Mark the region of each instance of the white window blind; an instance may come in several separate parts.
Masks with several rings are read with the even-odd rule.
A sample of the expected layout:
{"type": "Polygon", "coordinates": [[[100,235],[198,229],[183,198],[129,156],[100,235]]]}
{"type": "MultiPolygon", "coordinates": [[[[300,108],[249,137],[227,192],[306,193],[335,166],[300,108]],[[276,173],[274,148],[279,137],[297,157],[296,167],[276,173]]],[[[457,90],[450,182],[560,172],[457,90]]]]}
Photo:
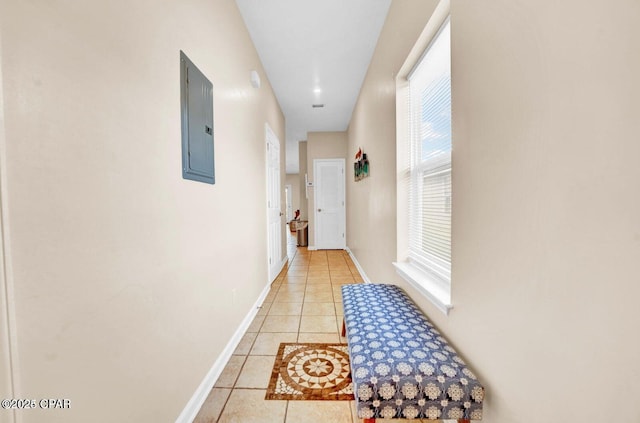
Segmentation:
{"type": "Polygon", "coordinates": [[[432,275],[445,285],[450,284],[451,262],[451,155],[452,148],[451,125],[451,68],[450,23],[448,19],[409,76],[410,143],[411,151],[409,190],[409,258],[412,263],[432,275]]]}

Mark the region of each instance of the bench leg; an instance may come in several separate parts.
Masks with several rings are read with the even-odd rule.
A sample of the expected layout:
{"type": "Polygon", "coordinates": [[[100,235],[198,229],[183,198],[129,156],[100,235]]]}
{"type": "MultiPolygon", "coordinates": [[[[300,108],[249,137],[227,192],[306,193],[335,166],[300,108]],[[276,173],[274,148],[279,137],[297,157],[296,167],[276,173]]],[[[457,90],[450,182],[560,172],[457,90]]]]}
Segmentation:
{"type": "Polygon", "coordinates": [[[341,336],[344,337],[346,336],[346,324],[344,318],[343,319],[341,332],[341,336]]]}
{"type": "Polygon", "coordinates": [[[470,420],[468,419],[458,419],[458,423],[470,423],[470,420]]]}

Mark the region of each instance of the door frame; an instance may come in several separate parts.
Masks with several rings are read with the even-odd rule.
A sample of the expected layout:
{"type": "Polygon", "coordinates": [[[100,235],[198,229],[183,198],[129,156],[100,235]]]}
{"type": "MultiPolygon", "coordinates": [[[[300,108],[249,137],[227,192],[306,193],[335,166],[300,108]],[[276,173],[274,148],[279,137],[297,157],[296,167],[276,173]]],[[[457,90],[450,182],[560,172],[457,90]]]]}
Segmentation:
{"type": "Polygon", "coordinates": [[[286,184],[284,185],[285,189],[285,223],[287,223],[291,220],[293,219],[293,206],[292,202],[293,198],[292,191],[292,184],[286,184]],[[288,214],[289,211],[289,207],[291,207],[291,214],[288,214]]]}
{"type": "Polygon", "coordinates": [[[266,211],[267,252],[266,263],[267,261],[267,284],[272,283],[276,278],[286,263],[288,258],[282,247],[282,241],[284,234],[282,206],[282,179],[281,175],[282,165],[280,154],[278,156],[278,176],[279,182],[278,186],[279,190],[278,206],[279,212],[279,227],[280,241],[278,244],[278,249],[280,252],[280,258],[274,258],[275,263],[270,263],[270,250],[271,246],[270,231],[270,208],[268,203],[269,199],[269,164],[269,143],[271,142],[278,146],[279,153],[280,152],[281,144],[279,139],[268,123],[265,123],[265,172],[266,176],[265,180],[266,200],[267,198],[266,211]]]}
{"type": "Polygon", "coordinates": [[[318,236],[319,232],[318,227],[319,220],[318,215],[318,190],[319,172],[317,172],[317,165],[321,163],[334,162],[339,162],[342,166],[342,176],[341,180],[342,186],[342,194],[343,192],[342,201],[343,205],[341,215],[342,226],[344,233],[341,245],[338,249],[346,250],[346,179],[345,175],[346,169],[346,160],[343,158],[331,158],[327,159],[313,159],[314,190],[313,188],[314,206],[313,210],[314,218],[314,245],[313,249],[319,250],[320,249],[327,249],[326,246],[319,245],[318,240],[318,236]]]}

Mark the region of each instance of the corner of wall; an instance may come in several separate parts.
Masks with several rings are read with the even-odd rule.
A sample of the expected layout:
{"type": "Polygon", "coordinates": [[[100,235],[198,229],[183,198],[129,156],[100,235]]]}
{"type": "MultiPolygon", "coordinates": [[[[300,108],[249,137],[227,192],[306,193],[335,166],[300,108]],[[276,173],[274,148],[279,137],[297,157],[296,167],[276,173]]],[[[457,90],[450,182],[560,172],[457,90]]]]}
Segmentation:
{"type": "MultiPolygon", "coordinates": [[[[16,363],[17,355],[15,337],[15,315],[13,309],[13,296],[12,281],[9,263],[9,247],[7,227],[7,204],[6,176],[5,172],[6,166],[6,137],[4,121],[4,81],[2,71],[2,46],[0,33],[0,355],[3,359],[0,359],[0,394],[1,398],[16,398],[16,374],[17,368],[16,363]]],[[[8,422],[12,423],[16,421],[15,411],[8,411],[8,422]]]]}
{"type": "Polygon", "coordinates": [[[264,301],[270,290],[272,284],[268,284],[260,295],[253,307],[247,314],[223,350],[214,363],[177,419],[175,423],[189,423],[193,422],[210,392],[236,349],[264,301]]]}

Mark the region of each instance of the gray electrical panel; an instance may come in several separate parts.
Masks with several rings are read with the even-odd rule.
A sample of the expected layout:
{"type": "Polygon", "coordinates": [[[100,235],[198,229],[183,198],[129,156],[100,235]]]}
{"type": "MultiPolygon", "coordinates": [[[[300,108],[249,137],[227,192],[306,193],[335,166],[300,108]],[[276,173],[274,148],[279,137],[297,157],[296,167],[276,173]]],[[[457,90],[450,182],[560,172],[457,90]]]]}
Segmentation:
{"type": "Polygon", "coordinates": [[[211,184],[215,184],[214,147],[213,114],[213,85],[204,75],[190,60],[184,52],[180,51],[181,107],[182,142],[182,178],[211,184]]]}

